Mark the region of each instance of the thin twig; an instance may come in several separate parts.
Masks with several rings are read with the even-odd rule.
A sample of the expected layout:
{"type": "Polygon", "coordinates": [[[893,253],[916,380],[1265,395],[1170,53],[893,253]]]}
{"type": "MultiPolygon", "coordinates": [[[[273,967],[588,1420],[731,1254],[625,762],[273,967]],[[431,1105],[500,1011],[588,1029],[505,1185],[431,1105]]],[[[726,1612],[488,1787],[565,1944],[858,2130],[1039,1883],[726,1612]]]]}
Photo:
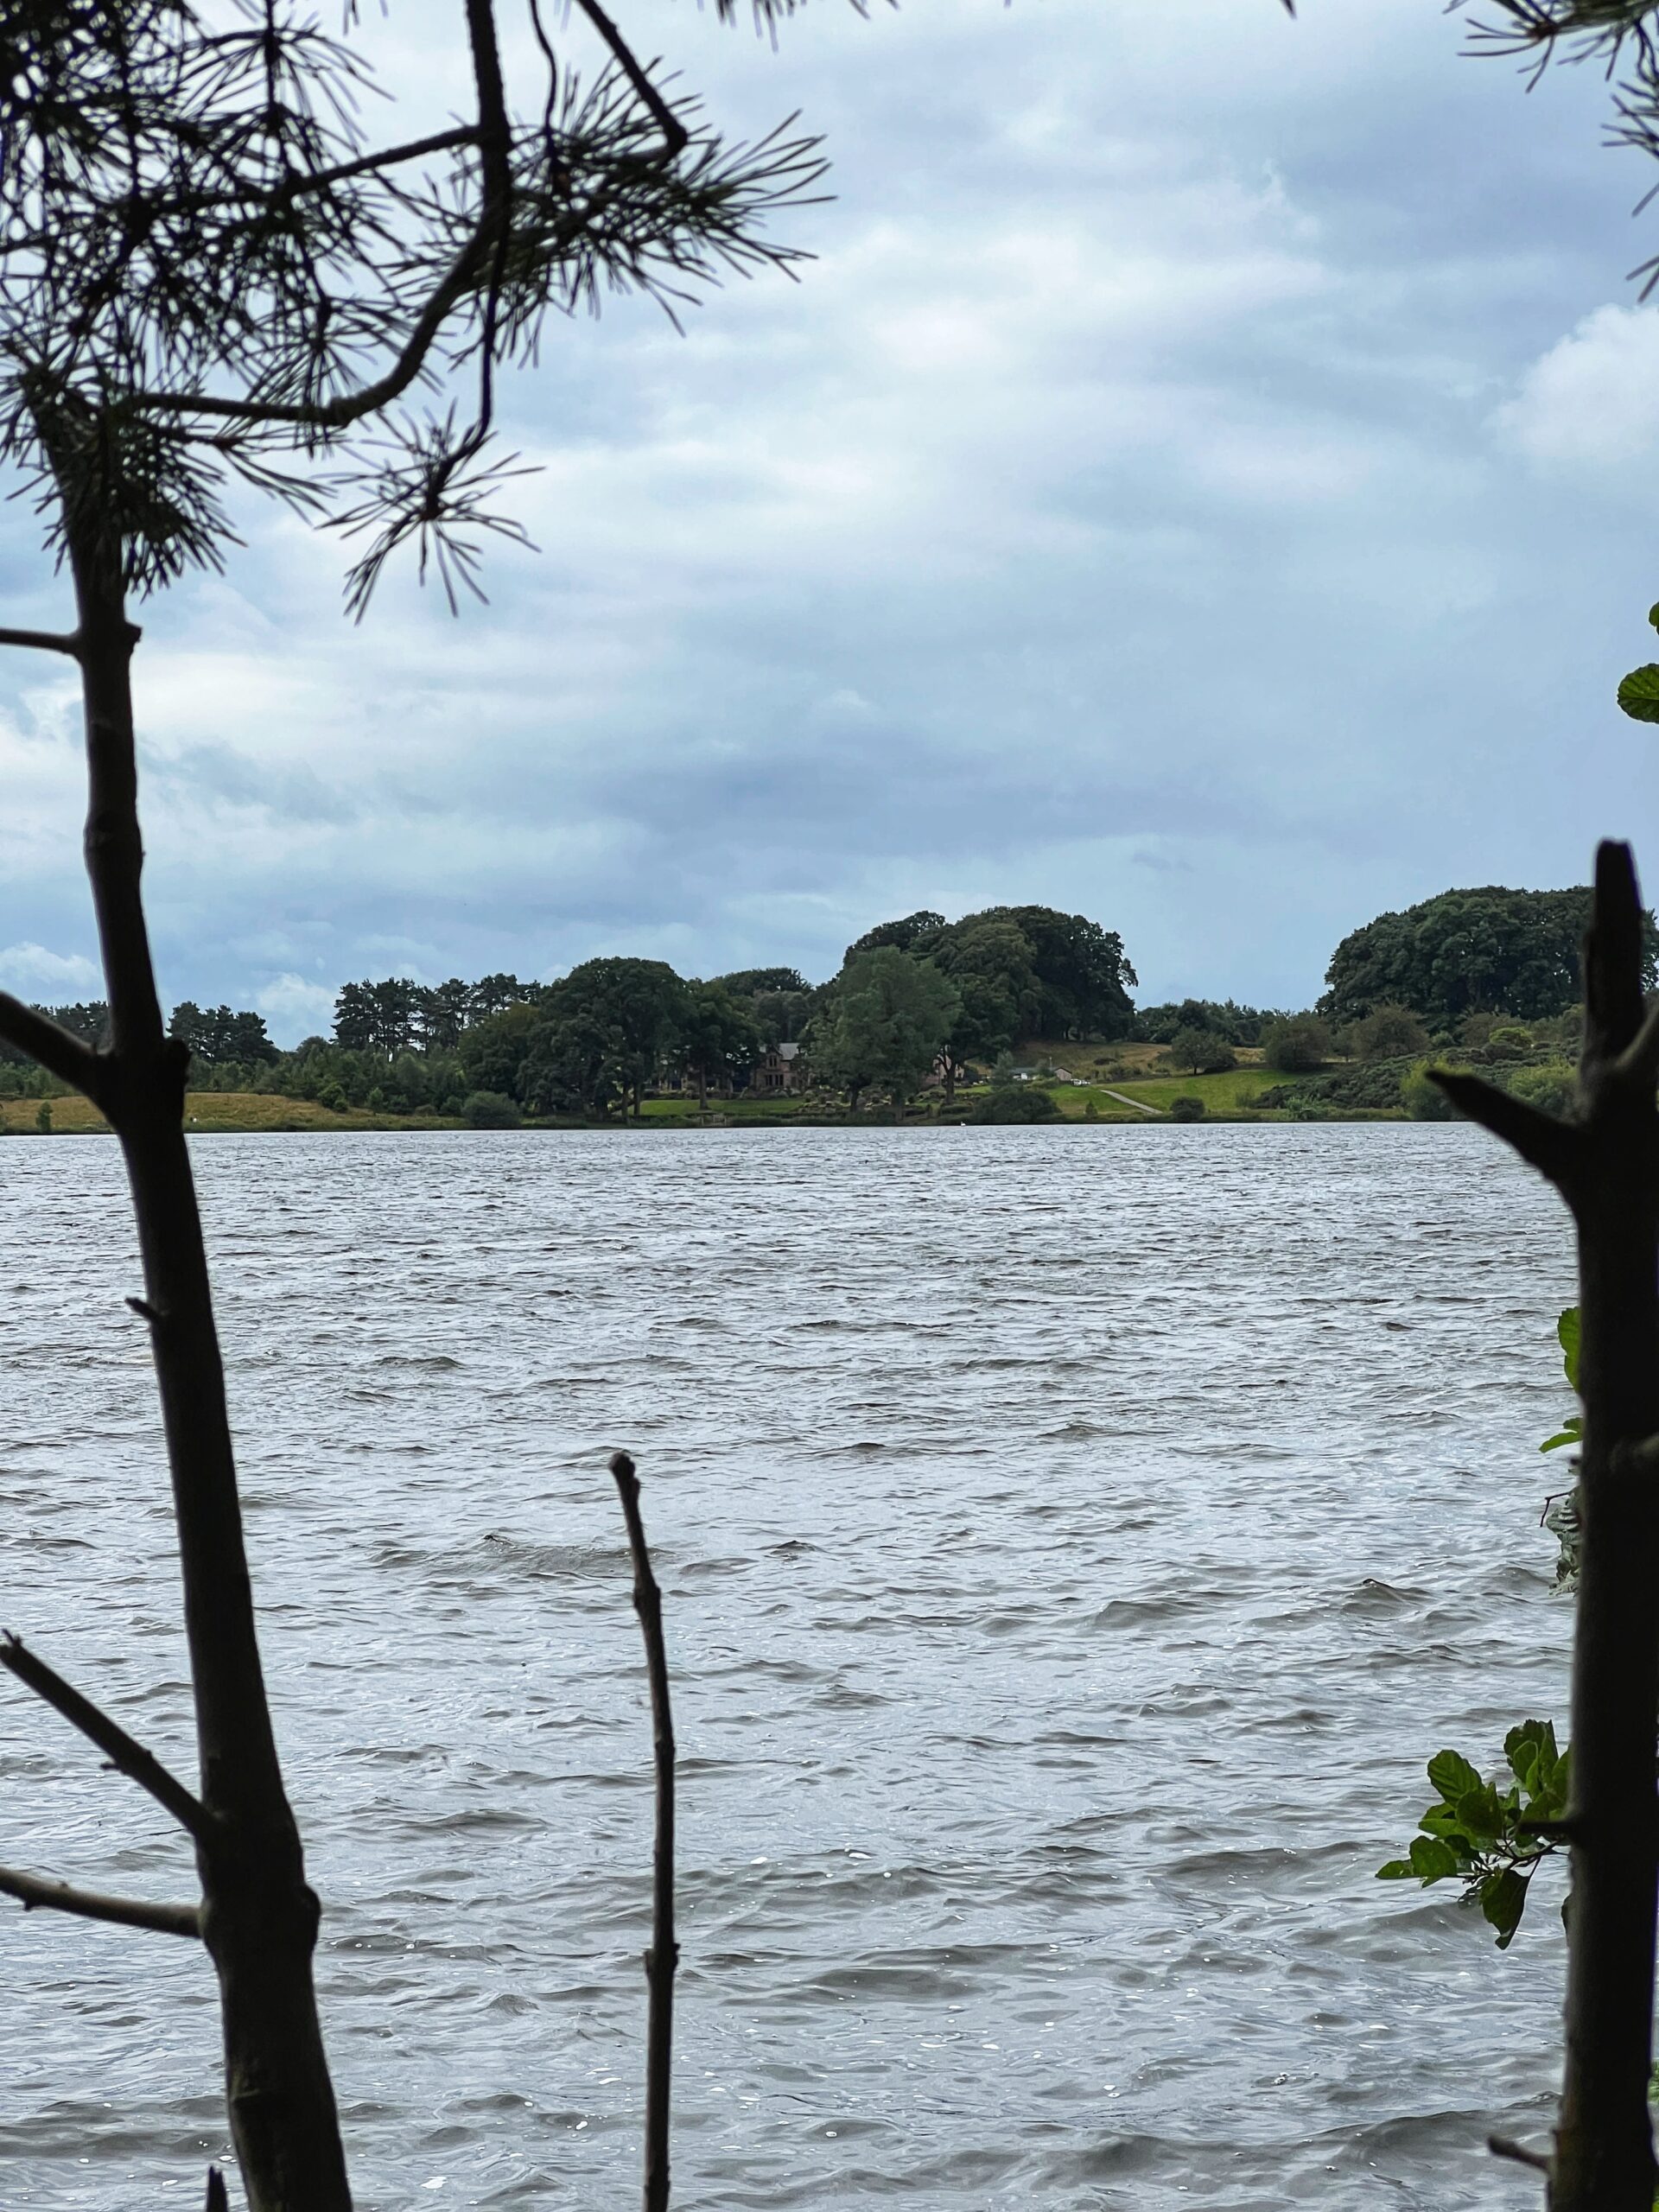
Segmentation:
{"type": "Polygon", "coordinates": [[[219,1839],[214,1819],[192,1794],[146,1750],[23,1645],[14,1635],[0,1635],[0,1663],[101,1749],[114,1767],[138,1783],[205,1848],[211,1849],[219,1839]]]}
{"type": "Polygon", "coordinates": [[[134,1928],[200,1939],[201,1932],[200,1910],[195,1905],[162,1904],[124,1898],[77,1889],[60,1882],[48,1881],[13,1869],[0,1867],[0,1893],[15,1898],[28,1910],[49,1908],[86,1918],[134,1928]]]}
{"type": "Polygon", "coordinates": [[[676,1756],[660,1592],[652,1571],[639,1506],[640,1488],[633,1461],[620,1451],[608,1462],[621,1502],[634,1571],[633,1601],[645,1642],[652,1721],[656,1787],[652,1944],[645,1955],[648,2002],[643,2212],[665,2212],[670,2201],[670,2144],[673,1980],[679,1957],[675,1934],[674,1844],[676,1756]]]}
{"type": "Polygon", "coordinates": [[[11,646],[54,652],[79,659],[80,655],[80,640],[77,632],[62,633],[29,629],[0,626],[0,646],[11,646]]]}
{"type": "Polygon", "coordinates": [[[222,2172],[216,2165],[210,2165],[207,2178],[205,2212],[229,2212],[227,2192],[222,2172]]]}

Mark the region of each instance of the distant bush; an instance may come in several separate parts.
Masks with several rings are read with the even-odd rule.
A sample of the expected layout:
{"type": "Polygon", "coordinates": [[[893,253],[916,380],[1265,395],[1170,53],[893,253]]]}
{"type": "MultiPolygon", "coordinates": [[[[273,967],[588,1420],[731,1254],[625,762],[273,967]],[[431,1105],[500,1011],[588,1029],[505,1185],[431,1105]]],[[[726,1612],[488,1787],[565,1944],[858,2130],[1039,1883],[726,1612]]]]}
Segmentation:
{"type": "Polygon", "coordinates": [[[1331,1050],[1331,1034],[1327,1024],[1318,1015],[1304,1014],[1278,1018],[1266,1024],[1262,1030],[1262,1044],[1265,1065],[1281,1072],[1300,1072],[1319,1068],[1328,1058],[1331,1050]]]}
{"type": "Polygon", "coordinates": [[[1448,1121],[1458,1117],[1455,1109],[1440,1088],[1430,1079],[1428,1061],[1420,1061],[1406,1072],[1400,1083],[1400,1097],[1410,1118],[1425,1121],[1448,1121]]]}
{"type": "Polygon", "coordinates": [[[1503,1060],[1514,1060],[1522,1058],[1535,1048],[1533,1036],[1528,1029],[1518,1025],[1510,1024],[1496,1027],[1489,1033],[1485,1048],[1490,1058],[1503,1060]]]}
{"type": "Polygon", "coordinates": [[[466,1097],[461,1110],[463,1118],[470,1128],[477,1129],[518,1128],[521,1122],[519,1109],[513,1100],[502,1093],[492,1091],[476,1091],[466,1097]]]}
{"type": "Polygon", "coordinates": [[[1194,1093],[1176,1096],[1170,1103],[1168,1109],[1171,1120],[1182,1122],[1192,1122],[1205,1118],[1207,1110],[1205,1100],[1194,1093]]]}
{"type": "Polygon", "coordinates": [[[1516,1096],[1546,1112],[1562,1117],[1571,1111],[1576,1095],[1576,1070],[1565,1061],[1515,1070],[1505,1086],[1516,1096]]]}
{"type": "Polygon", "coordinates": [[[1168,1045],[1168,1056],[1171,1064],[1182,1071],[1196,1074],[1226,1071],[1236,1066],[1236,1056],[1230,1042],[1212,1032],[1193,1027],[1179,1030],[1168,1045]]]}
{"type": "Polygon", "coordinates": [[[995,1084],[988,1095],[975,1103],[967,1119],[979,1124],[1019,1124],[1051,1121],[1061,1117],[1060,1108],[1052,1093],[1035,1084],[995,1084]]]}
{"type": "Polygon", "coordinates": [[[1351,1026],[1345,1036],[1349,1050],[1360,1060],[1370,1061],[1424,1053],[1429,1046],[1429,1035],[1421,1019],[1407,1007],[1386,1003],[1351,1026]]]}

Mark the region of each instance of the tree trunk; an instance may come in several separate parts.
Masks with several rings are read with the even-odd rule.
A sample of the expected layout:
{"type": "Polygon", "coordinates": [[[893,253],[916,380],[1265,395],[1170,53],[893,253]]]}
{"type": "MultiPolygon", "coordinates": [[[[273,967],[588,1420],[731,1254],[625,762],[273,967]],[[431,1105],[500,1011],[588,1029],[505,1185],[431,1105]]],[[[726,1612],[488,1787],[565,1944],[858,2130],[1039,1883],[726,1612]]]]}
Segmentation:
{"type": "Polygon", "coordinates": [[[698,1105],[700,1116],[706,1115],[708,1105],[708,1073],[706,1063],[700,1063],[698,1066],[698,1105]]]}
{"type": "Polygon", "coordinates": [[[1548,2196],[1551,2212],[1653,2212],[1656,2174],[1649,2106],[1659,1859],[1659,1805],[1656,1800],[1656,1727],[1659,1721],[1659,1121],[1655,1102],[1659,1065],[1659,1007],[1643,1014],[1641,903],[1628,848],[1603,844],[1585,960],[1586,1030],[1577,1119],[1561,1123],[1470,1077],[1436,1077],[1459,1106],[1510,1141],[1561,1190],[1577,1224],[1581,1307],[1580,1378],[1585,1426],[1580,1484],[1583,1532],[1573,1668],[1571,1870],[1564,2085],[1548,2196]]]}
{"type": "Polygon", "coordinates": [[[69,486],[70,552],[78,607],[90,785],[85,843],[111,1014],[104,1107],[124,1148],[145,1277],[143,1312],[150,1331],[175,1507],[204,1806],[219,1825],[215,1842],[198,1853],[205,1941],[220,1981],[230,2125],[251,2212],[349,2212],[350,2193],[311,1980],[319,1904],[305,1881],[300,1837],[284,1791],[260,1663],[217,1332],[195,1192],[181,1118],[188,1052],[164,1035],[140,893],[142,861],[129,663],[138,634],[127,621],[118,549],[95,522],[80,523],[69,486]]]}

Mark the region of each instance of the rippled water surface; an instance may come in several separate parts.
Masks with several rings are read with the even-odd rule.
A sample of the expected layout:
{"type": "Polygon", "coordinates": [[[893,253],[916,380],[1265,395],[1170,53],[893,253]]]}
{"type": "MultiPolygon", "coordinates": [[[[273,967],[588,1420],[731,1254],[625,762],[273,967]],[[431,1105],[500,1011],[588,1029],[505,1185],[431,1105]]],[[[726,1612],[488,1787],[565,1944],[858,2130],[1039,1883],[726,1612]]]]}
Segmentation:
{"type": "MultiPolygon", "coordinates": [[[[1567,1610],[1550,1596],[1537,1441],[1565,1408],[1551,1326],[1571,1281],[1566,1226],[1548,1193],[1470,1128],[1338,1126],[212,1138],[196,1150],[221,1293],[266,1653],[292,1786],[327,1910],[320,1976],[360,2205],[615,2208],[636,2200],[651,1790],[642,1667],[606,1453],[636,1452],[666,1596],[682,1747],[683,1936],[675,2201],[679,2207],[1009,2207],[1532,2206],[1534,2182],[1484,2153],[1485,2132],[1547,2124],[1561,1957],[1553,1891],[1503,1957],[1448,1893],[1375,1882],[1426,1801],[1421,1761],[1449,1740],[1495,1762],[1511,1720],[1562,1708],[1567,1610]]],[[[107,1141],[61,1138],[2,1147],[3,1619],[187,1773],[191,1759],[168,1514],[117,1153],[107,1141]]],[[[224,2152],[209,1969],[184,1942],[3,1909],[0,1920],[0,2205],[8,2212],[199,2203],[207,2158],[224,2152]]],[[[141,1895],[191,1894],[182,1843],[57,1719],[8,1683],[0,1700],[0,1859],[141,1895]]]]}

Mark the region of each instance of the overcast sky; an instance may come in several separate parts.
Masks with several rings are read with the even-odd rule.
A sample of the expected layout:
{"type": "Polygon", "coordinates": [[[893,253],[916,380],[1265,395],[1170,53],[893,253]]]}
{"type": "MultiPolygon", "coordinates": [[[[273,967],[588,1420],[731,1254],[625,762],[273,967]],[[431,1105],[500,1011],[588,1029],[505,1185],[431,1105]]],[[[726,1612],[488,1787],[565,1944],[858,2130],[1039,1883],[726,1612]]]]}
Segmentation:
{"type": "MultiPolygon", "coordinates": [[[[487,606],[460,619],[399,573],[357,630],[340,613],[340,545],[257,506],[224,578],[195,580],[149,606],[137,665],[152,905],[164,995],[258,1006],[284,1041],[325,1026],[335,988],[354,976],[554,975],[601,951],[660,956],[689,975],[784,961],[822,978],[852,935],[893,913],[1039,900],[1121,931],[1147,1000],[1186,994],[1302,1006],[1348,929],[1452,884],[1582,881],[1598,835],[1632,835],[1659,891],[1658,738],[1617,714],[1617,678],[1656,649],[1643,617],[1659,587],[1659,310],[1640,308],[1626,272],[1659,246],[1659,210],[1630,219],[1652,172],[1600,144],[1608,93],[1592,71],[1560,72],[1529,98],[1510,64],[1459,57],[1464,25],[1433,0],[1306,0],[1295,24],[1270,0],[923,0],[866,21],[826,0],[766,42],[669,0],[618,10],[740,136],[798,110],[830,142],[836,200],[788,224],[815,264],[712,295],[681,336],[639,301],[553,330],[540,367],[508,385],[508,440],[541,466],[516,503],[541,552],[493,551],[487,606]]],[[[49,1001],[97,992],[78,844],[81,791],[76,702],[58,663],[0,654],[0,982],[49,1001]]],[[[439,112],[456,64],[453,0],[394,0],[372,48],[415,124],[439,112]]],[[[8,620],[60,622],[67,612],[22,501],[0,511],[0,578],[8,620]]]]}

